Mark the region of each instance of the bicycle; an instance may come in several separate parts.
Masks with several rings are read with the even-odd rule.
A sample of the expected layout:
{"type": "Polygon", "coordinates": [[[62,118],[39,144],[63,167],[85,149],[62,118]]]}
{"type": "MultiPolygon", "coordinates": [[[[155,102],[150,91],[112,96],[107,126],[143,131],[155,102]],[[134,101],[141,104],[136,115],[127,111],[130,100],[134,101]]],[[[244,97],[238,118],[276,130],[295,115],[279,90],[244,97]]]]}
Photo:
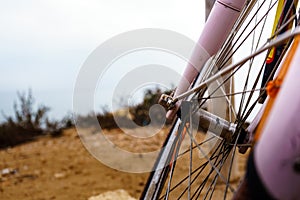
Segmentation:
{"type": "MultiPolygon", "coordinates": [[[[252,147],[252,134],[261,121],[261,117],[265,111],[266,103],[262,106],[258,103],[269,102],[266,98],[267,83],[272,79],[279,65],[287,53],[294,36],[299,35],[300,29],[296,28],[289,32],[293,23],[297,25],[298,14],[296,10],[297,1],[263,1],[250,0],[246,1],[231,1],[237,4],[227,4],[223,1],[217,1],[215,7],[220,6],[234,12],[241,12],[230,17],[233,24],[226,25],[232,29],[228,36],[216,42],[208,51],[200,46],[195,48],[196,54],[192,56],[190,65],[195,68],[183,74],[187,79],[182,81],[173,96],[162,95],[161,103],[169,110],[173,110],[176,117],[146,185],[140,199],[196,199],[231,198],[238,187],[240,175],[232,176],[237,148],[244,154],[247,149],[252,147]],[[240,47],[245,45],[251,36],[253,41],[250,50],[251,54],[240,61],[226,67],[226,63],[238,52],[240,47]],[[272,34],[265,42],[261,39],[264,34],[267,18],[278,3],[272,34]],[[232,92],[232,75],[238,76],[245,75],[245,79],[238,79],[243,82],[240,92],[232,92]],[[263,75],[266,63],[271,58],[275,66],[263,75]],[[212,101],[221,101],[225,106],[225,111],[220,112],[220,109],[214,109],[215,104],[220,106],[220,102],[215,103],[212,101]],[[280,49],[280,53],[274,62],[273,56],[276,49],[280,49]],[[233,105],[233,101],[239,101],[237,108],[233,105]],[[233,100],[231,97],[241,95],[233,100]],[[196,56],[201,54],[201,60],[196,56]],[[260,66],[257,71],[254,66],[260,66]],[[217,52],[219,44],[221,49],[217,52]],[[252,23],[254,28],[249,28],[252,23]],[[225,83],[230,86],[225,88],[225,83]],[[257,29],[263,30],[257,33],[257,29]],[[192,87],[188,89],[192,81],[192,87]],[[227,165],[227,170],[223,167],[227,165]],[[198,66],[199,71],[195,70],[198,66]],[[198,73],[197,78],[193,79],[198,73]],[[261,78],[263,80],[260,86],[261,78]]],[[[213,11],[211,15],[220,14],[213,11]]],[[[214,43],[208,39],[206,43],[214,43]]],[[[208,20],[208,26],[212,24],[208,20]]],[[[210,37],[208,34],[203,37],[210,37]]]]}

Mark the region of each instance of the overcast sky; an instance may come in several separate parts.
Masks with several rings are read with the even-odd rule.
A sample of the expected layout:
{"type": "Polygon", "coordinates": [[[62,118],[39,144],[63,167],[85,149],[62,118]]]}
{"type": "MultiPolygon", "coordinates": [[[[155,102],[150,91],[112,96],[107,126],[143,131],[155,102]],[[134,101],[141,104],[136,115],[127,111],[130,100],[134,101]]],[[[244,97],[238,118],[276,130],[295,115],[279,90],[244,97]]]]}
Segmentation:
{"type": "Polygon", "coordinates": [[[183,1],[179,0],[154,0],[150,1],[140,0],[129,0],[125,1],[115,0],[106,1],[102,0],[11,0],[7,1],[1,1],[0,12],[0,91],[2,96],[0,102],[0,110],[10,114],[13,100],[16,96],[6,95],[31,88],[38,101],[53,107],[61,106],[59,113],[70,110],[72,102],[70,98],[76,78],[81,66],[90,53],[100,44],[115,35],[128,31],[141,28],[158,28],[172,30],[187,36],[197,41],[204,23],[204,1],[194,0],[183,1]],[[60,97],[62,101],[57,101],[60,97]]]}

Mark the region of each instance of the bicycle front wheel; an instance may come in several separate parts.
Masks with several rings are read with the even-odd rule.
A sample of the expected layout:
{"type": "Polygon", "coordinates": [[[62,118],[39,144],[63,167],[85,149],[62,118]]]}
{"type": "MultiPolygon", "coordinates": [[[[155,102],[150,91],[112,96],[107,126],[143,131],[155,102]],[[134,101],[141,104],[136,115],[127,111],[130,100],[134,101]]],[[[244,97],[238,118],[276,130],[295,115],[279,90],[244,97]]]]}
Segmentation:
{"type": "MultiPolygon", "coordinates": [[[[220,51],[206,63],[195,82],[196,89],[182,102],[181,113],[174,122],[143,192],[141,199],[231,199],[238,186],[239,179],[242,175],[246,159],[245,155],[236,155],[237,147],[244,148],[251,146],[246,142],[249,136],[246,131],[249,124],[255,125],[253,121],[257,116],[262,106],[258,103],[264,94],[265,87],[260,85],[265,65],[265,61],[273,46],[282,47],[282,52],[274,65],[279,65],[288,47],[289,40],[276,41],[268,46],[268,38],[264,37],[272,33],[264,27],[274,19],[268,16],[274,16],[277,1],[270,0],[268,1],[248,1],[230,35],[220,51]],[[231,65],[230,70],[223,70],[228,62],[234,57],[240,57],[246,53],[253,54],[236,64],[231,65]],[[286,42],[282,46],[282,41],[286,42]],[[225,72],[220,74],[220,70],[225,72]]],[[[278,26],[271,38],[276,37],[280,32],[289,23],[282,23],[282,26],[278,26]]],[[[295,15],[291,14],[283,20],[290,23],[294,19],[295,15]]],[[[269,80],[276,70],[276,66],[268,78],[269,80]]],[[[290,12],[294,13],[291,8],[290,12]]]]}

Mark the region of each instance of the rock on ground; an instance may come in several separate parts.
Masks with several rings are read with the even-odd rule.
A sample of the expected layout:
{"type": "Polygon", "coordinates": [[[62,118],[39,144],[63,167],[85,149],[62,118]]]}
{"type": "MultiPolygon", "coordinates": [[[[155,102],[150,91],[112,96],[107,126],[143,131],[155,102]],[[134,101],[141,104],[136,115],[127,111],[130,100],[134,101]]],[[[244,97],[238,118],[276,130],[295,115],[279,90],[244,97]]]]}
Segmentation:
{"type": "Polygon", "coordinates": [[[101,194],[97,196],[93,196],[88,199],[89,200],[117,200],[115,199],[122,200],[136,200],[136,199],[130,196],[127,191],[120,189],[119,190],[111,191],[106,192],[101,194]]]}

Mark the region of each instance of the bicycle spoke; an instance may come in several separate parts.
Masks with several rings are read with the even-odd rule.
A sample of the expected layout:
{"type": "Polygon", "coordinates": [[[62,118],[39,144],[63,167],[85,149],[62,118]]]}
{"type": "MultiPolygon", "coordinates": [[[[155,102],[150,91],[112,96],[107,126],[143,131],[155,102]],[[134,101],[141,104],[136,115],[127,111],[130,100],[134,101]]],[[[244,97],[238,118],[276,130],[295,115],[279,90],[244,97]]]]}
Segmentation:
{"type": "Polygon", "coordinates": [[[177,158],[181,144],[181,143],[183,139],[183,135],[179,133],[183,133],[185,126],[185,121],[186,120],[182,121],[181,126],[180,124],[179,131],[177,137],[179,138],[176,143],[175,150],[175,154],[172,155],[171,165],[171,169],[170,171],[168,184],[166,192],[166,200],[168,199],[171,186],[171,182],[173,177],[173,172],[174,174],[175,167],[177,160],[177,158]]]}
{"type": "MultiPolygon", "coordinates": [[[[209,164],[209,161],[207,161],[205,162],[192,172],[191,175],[193,175],[198,171],[199,171],[197,175],[193,179],[191,182],[191,184],[193,184],[197,178],[208,164],[209,164]]],[[[211,156],[209,160],[213,160],[217,159],[219,155],[215,155],[218,150],[219,152],[219,148],[223,145],[222,144],[221,142],[211,156]]],[[[169,193],[171,192],[179,186],[190,177],[188,176],[187,176],[184,178],[171,189],[170,188],[169,193]]],[[[180,196],[180,197],[188,190],[188,186],[182,193],[180,196]]],[[[166,194],[160,198],[161,199],[165,197],[166,195],[166,194]]]]}
{"type": "MultiPolygon", "coordinates": [[[[224,177],[220,172],[219,170],[211,161],[207,156],[203,150],[197,143],[191,134],[190,136],[193,141],[193,144],[194,142],[197,146],[198,151],[199,150],[209,163],[211,166],[216,172],[217,173],[218,173],[224,183],[227,183],[227,181],[224,177]]],[[[234,188],[230,187],[232,190],[233,192],[233,189],[234,188]]]]}
{"type": "Polygon", "coordinates": [[[246,90],[239,92],[229,93],[224,95],[214,96],[204,97],[200,98],[201,100],[204,99],[202,100],[209,99],[207,100],[211,99],[222,98],[226,96],[236,96],[240,94],[255,92],[258,92],[262,90],[266,90],[266,88],[263,88],[259,89],[246,90]]]}
{"type": "MultiPolygon", "coordinates": [[[[228,179],[227,181],[231,180],[230,179],[232,170],[231,171],[233,164],[233,163],[235,156],[235,150],[237,146],[237,144],[240,134],[240,132],[238,132],[238,133],[235,140],[235,145],[233,147],[232,154],[230,162],[230,164],[228,172],[228,179]]],[[[226,187],[224,195],[224,199],[226,199],[228,189],[228,185],[226,185],[226,187]]]]}
{"type": "MultiPolygon", "coordinates": [[[[206,143],[211,141],[211,140],[215,138],[213,135],[212,137],[211,137],[200,143],[198,144],[201,145],[202,145],[206,143]]],[[[184,155],[184,154],[189,153],[189,149],[185,151],[178,155],[178,159],[179,158],[184,155]]],[[[196,147],[197,149],[197,146],[193,146],[192,149],[193,151],[196,147]]]]}
{"type": "MultiPolygon", "coordinates": [[[[212,174],[214,171],[214,170],[212,167],[209,173],[206,177],[202,184],[198,187],[197,192],[196,194],[195,192],[195,196],[197,200],[198,199],[204,188],[204,187],[209,179],[209,178],[212,174]]],[[[218,162],[219,155],[221,154],[218,154],[218,156],[215,162],[215,164],[218,160],[217,167],[221,162],[223,160],[219,160],[218,162]]],[[[215,177],[216,175],[218,178],[220,174],[221,175],[220,173],[216,173],[215,177]]],[[[222,144],[222,148],[224,148],[226,147],[222,144]]],[[[227,157],[227,152],[226,154],[225,157],[226,155],[225,160],[227,157]]],[[[226,150],[227,149],[224,149],[224,151],[221,152],[227,151],[226,150]]],[[[221,171],[222,167],[222,165],[220,168],[221,171]]],[[[227,182],[226,184],[228,184],[227,182]]]]}
{"type": "MultiPolygon", "coordinates": [[[[209,194],[210,192],[210,198],[208,199],[211,199],[213,195],[213,191],[215,190],[215,186],[216,186],[219,175],[217,173],[214,177],[214,178],[207,190],[206,194],[204,198],[205,200],[206,198],[209,194]]],[[[219,169],[221,170],[224,165],[225,162],[228,156],[230,151],[228,153],[228,150],[226,149],[223,151],[222,152],[222,157],[220,161],[219,160],[220,165],[219,169]]],[[[226,148],[225,146],[223,147],[226,148]]]]}
{"type": "MultiPolygon", "coordinates": [[[[250,23],[254,20],[254,16],[260,11],[258,10],[245,27],[243,31],[241,31],[241,33],[237,38],[235,42],[232,46],[228,52],[230,52],[232,53],[228,55],[224,55],[226,59],[223,60],[226,60],[222,62],[222,64],[219,69],[222,69],[228,61],[237,51],[245,42],[247,39],[253,32],[263,20],[264,18],[268,16],[269,13],[273,8],[276,4],[278,0],[274,2],[271,7],[269,7],[267,11],[261,18],[258,22],[248,33],[241,41],[238,45],[237,44],[240,39],[241,39],[242,35],[246,32],[246,30],[250,25],[250,23]],[[234,51],[233,52],[233,48],[237,45],[237,47],[236,47],[234,51]]],[[[259,9],[261,9],[262,5],[266,2],[264,1],[261,5],[259,9]]]]}
{"type": "MultiPolygon", "coordinates": [[[[191,180],[192,166],[193,156],[193,152],[192,148],[193,146],[193,142],[191,138],[190,139],[190,157],[189,161],[190,159],[189,171],[188,186],[188,199],[192,198],[191,197],[191,180]]],[[[189,133],[190,131],[192,135],[193,127],[193,122],[191,112],[191,110],[189,110],[190,117],[189,122],[190,122],[190,126],[188,130],[189,133]]]]}
{"type": "MultiPolygon", "coordinates": [[[[275,73],[279,65],[285,54],[288,49],[289,46],[291,42],[289,42],[289,43],[284,49],[282,54],[275,65],[274,69],[272,71],[269,76],[267,80],[267,82],[271,80],[271,78],[275,73]]],[[[244,108],[244,111],[242,115],[242,119],[246,118],[247,119],[249,115],[250,114],[249,111],[252,112],[253,109],[250,110],[251,109],[247,110],[247,109],[250,103],[250,101],[253,95],[253,93],[250,93],[250,95],[246,104],[244,108]],[[245,114],[246,112],[249,113],[249,114],[245,114]]],[[[264,65],[262,64],[261,68],[255,81],[252,88],[256,88],[259,80],[259,78],[261,75],[262,74],[264,65]]],[[[259,101],[256,101],[255,99],[255,103],[253,103],[254,105],[259,101]]],[[[261,98],[261,94],[258,98],[258,100],[261,98]]],[[[266,87],[266,86],[267,85],[263,86],[266,87]]],[[[250,106],[253,107],[255,106],[250,106]]],[[[244,119],[243,121],[245,121],[244,119]]]]}

